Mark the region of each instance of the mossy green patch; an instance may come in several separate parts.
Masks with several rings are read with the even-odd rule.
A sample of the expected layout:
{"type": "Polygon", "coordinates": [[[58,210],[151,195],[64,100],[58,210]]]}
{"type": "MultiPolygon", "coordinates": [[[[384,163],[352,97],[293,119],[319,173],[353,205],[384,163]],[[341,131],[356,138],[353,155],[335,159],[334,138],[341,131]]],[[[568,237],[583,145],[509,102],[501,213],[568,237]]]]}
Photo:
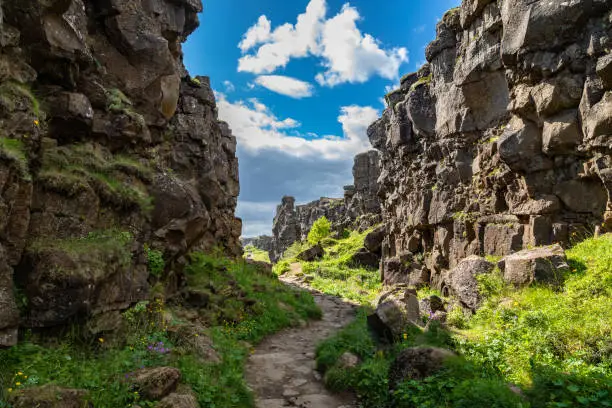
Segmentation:
{"type": "Polygon", "coordinates": [[[103,201],[120,208],[139,208],[146,213],[150,212],[153,207],[152,199],[147,190],[146,185],[152,178],[152,169],[142,162],[134,158],[123,155],[115,156],[89,144],[76,144],[49,149],[44,152],[43,161],[40,177],[45,187],[69,194],[74,194],[89,187],[95,191],[103,201]]]}
{"type": "Polygon", "coordinates": [[[30,179],[28,158],[26,152],[24,144],[21,140],[4,137],[0,137],[0,157],[15,163],[22,177],[29,180],[30,179]]]}

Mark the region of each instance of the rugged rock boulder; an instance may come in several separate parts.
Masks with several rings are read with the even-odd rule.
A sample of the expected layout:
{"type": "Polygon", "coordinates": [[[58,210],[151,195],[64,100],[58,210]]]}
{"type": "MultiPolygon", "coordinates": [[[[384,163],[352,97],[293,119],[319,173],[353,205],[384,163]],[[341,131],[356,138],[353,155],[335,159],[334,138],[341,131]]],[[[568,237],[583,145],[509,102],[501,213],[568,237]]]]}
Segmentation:
{"type": "Polygon", "coordinates": [[[479,294],[477,277],[478,275],[491,273],[494,269],[494,265],[483,258],[476,256],[469,256],[459,262],[457,266],[443,276],[443,280],[440,284],[444,296],[452,295],[457,298],[463,307],[474,311],[479,307],[481,299],[479,294]]]}
{"type": "Polygon", "coordinates": [[[311,262],[321,258],[323,257],[325,253],[323,247],[318,244],[298,254],[296,258],[303,261],[307,262],[311,262]]]}
{"type": "Polygon", "coordinates": [[[390,341],[394,341],[401,338],[402,336],[410,326],[419,326],[423,323],[420,318],[419,303],[415,290],[404,285],[399,285],[381,294],[378,300],[375,312],[367,317],[368,327],[381,338],[390,341]]]}
{"type": "Polygon", "coordinates": [[[178,369],[171,367],[155,367],[153,368],[144,368],[134,373],[129,379],[130,381],[145,399],[156,400],[162,399],[175,391],[178,385],[182,373],[178,369]]]}
{"type": "Polygon", "coordinates": [[[391,365],[388,376],[390,390],[394,390],[400,382],[408,380],[421,380],[434,374],[444,368],[445,361],[456,356],[453,352],[445,349],[430,347],[416,347],[403,350],[396,358],[391,365]]]}
{"type": "Polygon", "coordinates": [[[551,246],[524,250],[508,256],[502,259],[499,264],[504,276],[504,280],[517,286],[525,286],[535,283],[546,283],[557,284],[561,283],[565,273],[569,271],[569,267],[565,253],[563,249],[559,244],[551,246]]]}
{"type": "Polygon", "coordinates": [[[381,152],[380,196],[386,233],[382,248],[382,274],[386,283],[407,282],[427,268],[429,282],[439,286],[445,273],[455,267],[461,259],[473,255],[505,256],[525,248],[559,243],[564,246],[574,234],[582,234],[599,226],[609,231],[612,226],[612,104],[611,61],[608,50],[612,47],[611,2],[580,0],[571,2],[516,0],[463,1],[461,8],[450,10],[437,25],[437,38],[426,49],[427,63],[416,73],[403,77],[400,88],[388,95],[389,109],[367,130],[372,145],[381,152]]]}
{"type": "Polygon", "coordinates": [[[172,393],[160,401],[155,407],[162,408],[201,408],[194,396],[189,394],[172,393]]]}
{"type": "MultiPolygon", "coordinates": [[[[198,25],[197,13],[203,10],[200,0],[112,1],[75,0],[42,2],[31,0],[0,3],[0,209],[0,346],[14,344],[19,320],[23,327],[47,327],[123,308],[147,297],[149,288],[144,245],[162,252],[168,269],[179,273],[187,251],[222,246],[229,255],[240,255],[241,222],[234,215],[239,188],[235,140],[226,124],[218,120],[214,96],[207,77],[191,78],[183,66],[181,44],[198,25]],[[21,292],[21,319],[15,313],[14,292],[21,292]],[[116,242],[124,242],[123,251],[115,252],[116,242]]],[[[176,291],[175,283],[166,287],[168,292],[176,291]]]]}
{"type": "Polygon", "coordinates": [[[48,386],[26,388],[11,395],[10,400],[11,406],[17,408],[29,408],[33,407],[44,408],[93,408],[92,404],[87,402],[87,391],[83,390],[61,388],[56,386],[46,385],[48,386]]]}

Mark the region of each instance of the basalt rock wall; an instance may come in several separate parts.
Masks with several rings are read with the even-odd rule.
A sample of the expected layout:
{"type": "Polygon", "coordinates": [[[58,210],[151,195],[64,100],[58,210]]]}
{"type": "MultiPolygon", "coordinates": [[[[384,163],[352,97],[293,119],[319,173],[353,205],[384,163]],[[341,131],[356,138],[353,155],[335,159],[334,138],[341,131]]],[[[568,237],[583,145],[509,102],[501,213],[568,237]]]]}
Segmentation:
{"type": "Polygon", "coordinates": [[[271,260],[275,262],[279,260],[286,249],[295,242],[306,240],[311,228],[315,221],[324,216],[331,222],[333,231],[341,232],[345,229],[352,229],[365,230],[381,222],[380,207],[380,201],[378,197],[378,178],[380,174],[380,153],[372,149],[371,151],[359,154],[354,159],[353,172],[354,184],[344,187],[344,198],[328,198],[324,197],[303,205],[295,206],[295,197],[284,197],[281,204],[277,208],[273,226],[273,236],[272,249],[270,253],[271,260]]]}
{"type": "MultiPolygon", "coordinates": [[[[185,254],[192,249],[223,248],[230,255],[239,255],[241,222],[233,216],[239,191],[236,140],[225,123],[218,121],[214,96],[207,77],[190,78],[183,65],[181,44],[198,25],[197,13],[203,10],[200,0],[2,0],[0,8],[0,346],[15,344],[18,328],[43,328],[62,325],[76,319],[102,316],[148,298],[151,285],[159,278],[150,276],[147,267],[147,251],[161,251],[166,264],[165,276],[179,269],[185,254]]],[[[169,282],[165,290],[176,290],[181,281],[169,282]]]]}
{"type": "Polygon", "coordinates": [[[386,283],[432,284],[441,288],[445,285],[442,274],[468,255],[506,255],[524,248],[558,242],[565,245],[597,230],[612,228],[612,0],[549,1],[545,0],[464,0],[461,7],[448,11],[437,27],[437,37],[426,49],[427,63],[416,73],[403,76],[400,89],[387,95],[388,109],[367,131],[372,145],[382,153],[382,173],[379,179],[383,215],[387,230],[383,248],[382,274],[386,283]]]}

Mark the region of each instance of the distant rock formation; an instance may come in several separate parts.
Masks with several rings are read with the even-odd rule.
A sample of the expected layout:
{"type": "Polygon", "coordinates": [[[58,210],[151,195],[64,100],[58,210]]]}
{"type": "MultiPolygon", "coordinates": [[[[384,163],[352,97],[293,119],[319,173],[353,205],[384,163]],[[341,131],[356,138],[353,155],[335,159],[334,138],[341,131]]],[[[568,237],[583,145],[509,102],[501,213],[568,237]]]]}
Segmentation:
{"type": "Polygon", "coordinates": [[[218,121],[214,95],[207,77],[190,78],[183,65],[181,43],[197,28],[201,0],[109,1],[77,0],[56,1],[6,0],[0,3],[0,238],[0,347],[16,343],[18,328],[44,328],[117,311],[149,297],[149,285],[145,247],[162,252],[168,268],[178,268],[189,250],[223,247],[228,255],[239,255],[241,223],[234,215],[239,188],[236,140],[225,123],[218,121]],[[14,293],[20,293],[18,310],[14,293]]]}
{"type": "Polygon", "coordinates": [[[295,206],[295,199],[291,197],[284,197],[280,206],[278,206],[273,226],[273,241],[270,259],[274,262],[278,261],[286,249],[295,242],[305,240],[312,226],[316,220],[324,216],[332,223],[332,229],[337,232],[341,232],[345,229],[357,229],[363,231],[381,222],[380,207],[380,201],[378,197],[378,185],[377,180],[380,174],[380,153],[374,150],[355,156],[353,169],[354,185],[344,187],[345,193],[344,198],[322,198],[303,205],[295,206]]]}
{"type": "Polygon", "coordinates": [[[506,255],[528,247],[559,243],[566,244],[598,228],[612,229],[612,29],[610,25],[612,2],[608,0],[546,1],[520,0],[464,0],[462,6],[447,12],[437,26],[437,37],[426,49],[427,63],[416,73],[404,76],[399,89],[387,95],[388,108],[380,119],[370,126],[368,133],[372,145],[382,153],[382,172],[379,180],[386,234],[383,245],[382,274],[386,283],[430,283],[440,288],[451,284],[443,281],[444,271],[453,269],[462,259],[472,255],[506,255]]]}
{"type": "Polygon", "coordinates": [[[240,240],[243,247],[252,246],[258,249],[268,252],[272,250],[273,246],[273,236],[262,235],[262,236],[248,238],[241,238],[240,240]]]}

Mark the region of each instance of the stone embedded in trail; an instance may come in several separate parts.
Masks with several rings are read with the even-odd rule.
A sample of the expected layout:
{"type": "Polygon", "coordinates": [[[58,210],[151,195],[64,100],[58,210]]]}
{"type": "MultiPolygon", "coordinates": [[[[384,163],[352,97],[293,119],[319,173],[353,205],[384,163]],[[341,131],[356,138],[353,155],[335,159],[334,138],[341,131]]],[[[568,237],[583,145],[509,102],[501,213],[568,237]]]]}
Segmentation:
{"type": "Polygon", "coordinates": [[[368,324],[371,330],[381,338],[390,341],[394,341],[401,338],[402,336],[410,326],[422,326],[418,299],[416,295],[416,290],[411,288],[406,285],[399,285],[381,294],[378,300],[376,308],[374,313],[367,318],[368,324]]]}
{"type": "Polygon", "coordinates": [[[403,350],[396,358],[391,365],[388,376],[389,380],[389,389],[394,390],[399,383],[406,380],[421,380],[436,373],[444,367],[445,361],[456,356],[453,352],[445,349],[430,347],[415,347],[403,350]]]}
{"type": "Polygon", "coordinates": [[[494,264],[481,257],[475,256],[470,256],[460,261],[458,265],[447,274],[444,279],[442,285],[442,293],[444,294],[449,290],[452,295],[456,296],[463,306],[473,311],[479,307],[481,299],[479,294],[477,277],[478,275],[491,273],[494,268],[494,264]]]}
{"type": "Polygon", "coordinates": [[[298,254],[296,258],[303,261],[310,262],[314,261],[323,257],[325,253],[323,247],[319,244],[316,245],[298,254]]]}
{"type": "Polygon", "coordinates": [[[561,283],[564,273],[568,272],[569,268],[564,250],[559,244],[551,246],[524,250],[505,257],[499,263],[500,268],[503,272],[504,278],[507,282],[511,283],[517,286],[527,286],[534,283],[548,283],[557,284],[561,283]]]}

